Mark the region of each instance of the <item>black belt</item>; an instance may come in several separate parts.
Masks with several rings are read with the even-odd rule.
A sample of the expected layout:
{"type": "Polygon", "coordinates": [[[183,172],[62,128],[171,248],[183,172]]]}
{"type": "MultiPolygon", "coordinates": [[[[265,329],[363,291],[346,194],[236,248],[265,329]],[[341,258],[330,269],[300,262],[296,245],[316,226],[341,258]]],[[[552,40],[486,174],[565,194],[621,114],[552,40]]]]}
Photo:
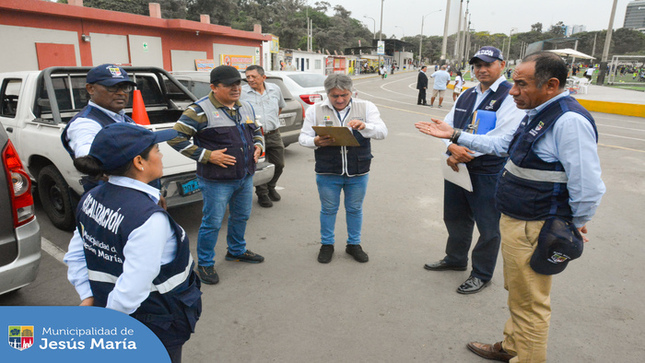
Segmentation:
{"type": "Polygon", "coordinates": [[[265,132],[265,135],[270,135],[275,133],[279,131],[279,129],[275,129],[275,130],[265,132]]]}

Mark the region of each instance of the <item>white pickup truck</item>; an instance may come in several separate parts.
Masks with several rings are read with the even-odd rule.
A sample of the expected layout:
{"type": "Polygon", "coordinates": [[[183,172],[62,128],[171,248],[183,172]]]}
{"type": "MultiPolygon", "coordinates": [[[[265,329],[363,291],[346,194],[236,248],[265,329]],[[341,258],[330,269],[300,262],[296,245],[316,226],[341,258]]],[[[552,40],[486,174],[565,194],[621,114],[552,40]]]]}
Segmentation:
{"type": "MultiPolygon", "coordinates": [[[[76,205],[83,191],[80,181],[81,175],[74,167],[71,157],[63,147],[60,136],[67,122],[88,103],[90,97],[85,90],[86,76],[91,67],[53,67],[38,71],[0,73],[0,122],[7,132],[30,176],[35,182],[42,207],[54,225],[60,229],[71,230],[74,226],[76,205]]],[[[152,130],[171,129],[187,105],[196,100],[195,96],[163,69],[152,67],[124,67],[142,94],[151,125],[146,127],[152,130]]],[[[163,143],[160,147],[163,154],[164,176],[161,180],[162,192],[170,207],[201,201],[202,197],[195,178],[195,162],[163,143]]],[[[254,179],[254,185],[264,184],[273,177],[274,165],[260,159],[254,179]]],[[[132,99],[126,109],[127,114],[132,112],[132,99]]]]}

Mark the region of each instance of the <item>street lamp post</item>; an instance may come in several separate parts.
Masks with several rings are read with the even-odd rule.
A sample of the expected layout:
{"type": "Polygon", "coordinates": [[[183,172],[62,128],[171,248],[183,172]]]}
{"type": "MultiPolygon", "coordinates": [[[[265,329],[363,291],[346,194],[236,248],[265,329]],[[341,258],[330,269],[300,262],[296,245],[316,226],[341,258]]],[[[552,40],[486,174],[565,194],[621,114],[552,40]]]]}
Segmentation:
{"type": "Polygon", "coordinates": [[[610,46],[613,29],[613,24],[616,11],[617,4],[617,0],[614,0],[613,3],[607,31],[605,41],[603,52],[600,65],[600,71],[597,78],[596,84],[601,85],[604,83],[605,76],[607,68],[608,55],[610,46]]]}
{"type": "Polygon", "coordinates": [[[419,55],[419,68],[422,64],[422,49],[423,33],[424,21],[425,17],[434,13],[442,11],[442,9],[440,9],[435,11],[434,11],[422,16],[421,30],[420,34],[419,55]]]}
{"type": "Polygon", "coordinates": [[[442,61],[446,59],[447,46],[448,30],[449,23],[450,5],[450,1],[452,0],[447,0],[446,9],[446,13],[444,23],[444,29],[442,45],[441,58],[442,61]]]}
{"type": "MultiPolygon", "coordinates": [[[[381,0],[381,6],[380,23],[379,38],[379,42],[383,41],[382,40],[382,35],[383,17],[383,8],[384,0],[381,0]]],[[[379,68],[381,65],[381,56],[379,53],[378,58],[378,62],[379,68]]]]}
{"type": "Polygon", "coordinates": [[[373,39],[376,39],[376,22],[374,18],[366,16],[365,14],[364,17],[364,18],[368,18],[372,20],[374,24],[373,29],[374,29],[373,34],[373,39]]]}
{"type": "Polygon", "coordinates": [[[510,61],[510,53],[511,39],[513,31],[515,31],[518,29],[516,28],[512,28],[509,33],[508,51],[507,54],[507,61],[510,61]]]}

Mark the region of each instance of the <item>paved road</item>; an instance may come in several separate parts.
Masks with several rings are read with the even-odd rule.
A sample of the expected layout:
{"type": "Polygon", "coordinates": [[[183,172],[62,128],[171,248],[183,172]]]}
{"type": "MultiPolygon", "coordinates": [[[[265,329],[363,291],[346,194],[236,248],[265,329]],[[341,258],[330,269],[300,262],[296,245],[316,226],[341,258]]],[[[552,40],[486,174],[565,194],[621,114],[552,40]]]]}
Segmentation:
{"type": "MultiPolygon", "coordinates": [[[[330,265],[317,264],[319,203],[314,179],[312,151],[293,144],[286,151],[287,166],[279,184],[284,199],[270,209],[254,208],[247,232],[249,248],[267,257],[263,264],[249,265],[224,261],[225,244],[220,242],[216,248],[220,285],[203,287],[204,314],[193,337],[184,348],[184,362],[487,362],[469,353],[464,343],[476,339],[488,342],[498,341],[508,314],[500,260],[491,286],[473,297],[456,294],[454,290],[468,276],[468,272],[427,272],[422,264],[443,257],[446,234],[441,218],[442,198],[442,179],[438,165],[443,143],[418,133],[412,123],[447,114],[451,100],[441,109],[416,106],[415,73],[402,73],[386,78],[366,78],[355,81],[360,97],[376,102],[391,132],[386,140],[373,142],[374,160],[364,214],[363,245],[371,260],[366,264],[357,263],[344,253],[344,215],[338,214],[336,255],[330,265]]],[[[554,279],[552,323],[549,352],[549,362],[641,362],[645,352],[640,339],[645,333],[645,289],[640,282],[645,254],[643,211],[645,200],[645,119],[594,113],[598,124],[603,175],[608,191],[594,221],[589,224],[590,240],[583,257],[554,279]]],[[[77,305],[77,296],[65,278],[66,267],[46,252],[37,281],[19,292],[0,297],[0,305],[77,305]]],[[[201,214],[200,204],[172,210],[172,215],[186,230],[194,247],[201,214]]],[[[44,237],[63,251],[71,234],[55,230],[38,210],[44,237]]]]}

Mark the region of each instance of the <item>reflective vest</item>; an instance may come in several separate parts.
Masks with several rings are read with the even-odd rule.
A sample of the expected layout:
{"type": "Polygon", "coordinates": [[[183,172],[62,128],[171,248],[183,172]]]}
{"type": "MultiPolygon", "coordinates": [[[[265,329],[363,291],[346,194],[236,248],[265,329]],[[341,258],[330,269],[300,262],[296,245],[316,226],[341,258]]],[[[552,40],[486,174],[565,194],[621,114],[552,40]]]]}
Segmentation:
{"type": "MultiPolygon", "coordinates": [[[[149,296],[132,315],[151,329],[167,347],[180,345],[188,340],[201,313],[201,301],[200,282],[193,270],[194,263],[190,254],[188,238],[183,229],[171,219],[165,210],[153,202],[145,192],[105,183],[85,194],[79,203],[77,210],[77,227],[85,246],[84,250],[88,271],[88,276],[94,299],[94,306],[106,307],[109,295],[123,271],[124,256],[123,252],[131,232],[146,222],[153,213],[161,212],[166,215],[177,237],[177,253],[173,261],[161,266],[160,274],[151,283],[149,296]]],[[[150,243],[166,243],[166,241],[150,241],[150,243]]]]}
{"type": "MultiPolygon", "coordinates": [[[[473,87],[466,90],[458,100],[455,106],[455,110],[453,120],[453,127],[467,131],[472,119],[475,110],[474,106],[477,98],[476,87],[473,87]]],[[[503,167],[506,157],[501,157],[494,155],[482,155],[475,158],[466,164],[470,173],[483,174],[497,174],[503,167]]],[[[509,92],[512,87],[508,82],[504,81],[498,85],[497,91],[493,92],[492,89],[483,99],[476,109],[497,112],[508,95],[509,92]]]]}
{"type": "Polygon", "coordinates": [[[216,108],[207,96],[194,103],[206,114],[208,121],[208,125],[194,136],[195,144],[208,150],[217,150],[226,148],[226,154],[234,156],[236,160],[235,165],[230,165],[226,168],[210,163],[197,163],[196,174],[208,180],[238,180],[255,173],[256,164],[254,158],[255,148],[253,138],[258,127],[255,121],[255,114],[251,105],[247,102],[241,102],[242,106],[235,106],[237,116],[231,117],[224,108],[216,108]]]}
{"type": "Polygon", "coordinates": [[[569,200],[569,193],[567,187],[567,177],[563,166],[559,161],[553,162],[546,162],[539,158],[533,149],[536,143],[557,121],[566,112],[576,112],[588,120],[594,128],[597,141],[598,135],[594,119],[574,98],[566,96],[550,104],[536,115],[529,123],[528,116],[521,122],[509,146],[509,159],[497,183],[496,198],[497,208],[503,213],[520,220],[543,220],[550,216],[559,216],[569,220],[572,216],[569,200]]]}
{"type": "MultiPolygon", "coordinates": [[[[354,136],[360,145],[356,147],[334,146],[319,147],[315,149],[315,172],[319,174],[332,174],[354,176],[366,174],[369,172],[372,158],[370,138],[364,138],[358,130],[352,130],[354,136]]],[[[345,126],[348,121],[356,119],[365,122],[367,121],[367,107],[366,103],[360,100],[351,99],[350,109],[343,120],[339,120],[339,113],[332,107],[321,102],[314,105],[315,109],[315,126],[345,126]]]]}

